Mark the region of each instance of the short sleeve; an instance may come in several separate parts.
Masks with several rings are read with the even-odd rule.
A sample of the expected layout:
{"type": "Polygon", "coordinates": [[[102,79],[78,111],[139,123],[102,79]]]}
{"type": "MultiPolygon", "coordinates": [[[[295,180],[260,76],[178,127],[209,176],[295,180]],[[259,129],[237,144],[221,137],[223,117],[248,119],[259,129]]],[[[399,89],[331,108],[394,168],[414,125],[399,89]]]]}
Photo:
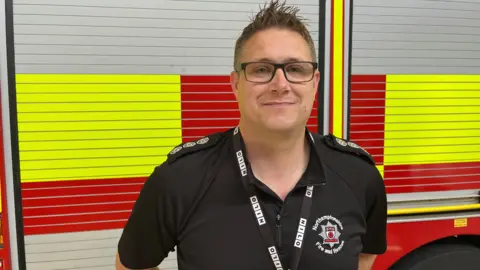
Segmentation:
{"type": "Polygon", "coordinates": [[[175,246],[176,233],[173,223],[172,209],[166,186],[167,176],[163,171],[163,165],[157,167],[144,184],[134,205],[129,218],[124,228],[118,244],[118,251],[121,263],[126,267],[132,269],[148,269],[158,266],[168,254],[175,246]]]}
{"type": "Polygon", "coordinates": [[[375,170],[374,178],[367,190],[366,199],[366,226],[367,224],[366,233],[362,238],[363,244],[362,253],[371,254],[382,254],[386,251],[387,245],[386,233],[387,221],[387,200],[385,186],[382,177],[379,172],[375,170]]]}

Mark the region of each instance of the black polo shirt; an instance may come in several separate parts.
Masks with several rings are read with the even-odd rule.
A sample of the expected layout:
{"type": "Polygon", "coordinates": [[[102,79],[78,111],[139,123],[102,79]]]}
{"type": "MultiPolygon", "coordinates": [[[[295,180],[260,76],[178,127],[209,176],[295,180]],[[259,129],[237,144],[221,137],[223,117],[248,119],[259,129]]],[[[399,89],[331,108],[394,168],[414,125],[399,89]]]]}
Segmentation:
{"type": "MultiPolygon", "coordinates": [[[[122,264],[130,269],[143,269],[155,267],[176,247],[179,270],[246,270],[257,270],[276,269],[261,234],[242,178],[233,144],[233,130],[217,133],[194,142],[187,143],[174,148],[165,162],[156,168],[144,185],[124,229],[118,245],[118,249],[122,264]]],[[[327,136],[312,134],[310,162],[303,176],[284,201],[265,185],[253,178],[247,184],[253,185],[276,244],[279,257],[287,270],[289,266],[299,223],[301,205],[307,186],[313,186],[312,206],[305,229],[303,246],[298,269],[304,270],[315,269],[358,269],[358,253],[382,254],[386,249],[386,225],[387,209],[384,183],[370,156],[355,144],[338,139],[331,135],[327,136]]]]}

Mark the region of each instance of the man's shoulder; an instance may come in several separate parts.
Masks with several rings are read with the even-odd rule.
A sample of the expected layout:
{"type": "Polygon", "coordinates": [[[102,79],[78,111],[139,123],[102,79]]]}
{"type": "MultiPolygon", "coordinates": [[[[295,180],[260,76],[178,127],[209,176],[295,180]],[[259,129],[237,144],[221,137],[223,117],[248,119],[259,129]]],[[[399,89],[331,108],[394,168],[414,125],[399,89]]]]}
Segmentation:
{"type": "Polygon", "coordinates": [[[339,155],[343,157],[343,161],[349,161],[366,166],[376,166],[375,161],[372,155],[362,147],[358,144],[352,141],[343,139],[335,136],[332,134],[325,135],[316,135],[317,139],[314,141],[321,141],[320,147],[322,147],[321,151],[327,151],[335,155],[339,155]],[[358,162],[362,160],[364,162],[358,162]]]}
{"type": "Polygon", "coordinates": [[[352,141],[339,138],[331,134],[325,135],[313,134],[316,146],[321,158],[322,163],[328,167],[352,186],[359,189],[357,190],[360,192],[370,185],[374,185],[383,184],[383,178],[378,169],[374,157],[358,144],[352,141]]]}
{"type": "Polygon", "coordinates": [[[171,165],[175,165],[179,163],[183,166],[187,166],[191,163],[198,164],[202,159],[210,157],[212,155],[220,153],[225,146],[226,146],[225,142],[228,137],[228,131],[224,131],[210,134],[201,138],[194,140],[187,141],[173,147],[171,151],[167,155],[166,164],[171,165]]]}

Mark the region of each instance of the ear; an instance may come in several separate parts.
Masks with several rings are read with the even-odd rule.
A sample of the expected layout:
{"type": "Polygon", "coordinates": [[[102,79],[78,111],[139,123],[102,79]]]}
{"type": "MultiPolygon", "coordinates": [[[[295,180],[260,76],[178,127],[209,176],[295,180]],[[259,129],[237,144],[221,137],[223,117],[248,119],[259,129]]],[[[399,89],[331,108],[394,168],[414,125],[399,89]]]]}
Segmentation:
{"type": "Polygon", "coordinates": [[[319,85],[320,77],[321,75],[319,71],[320,70],[316,70],[315,72],[313,82],[314,80],[314,97],[317,94],[319,85]]]}
{"type": "Polygon", "coordinates": [[[239,76],[237,72],[236,71],[232,71],[230,74],[230,81],[231,87],[235,96],[237,99],[238,101],[238,90],[239,76]]]}

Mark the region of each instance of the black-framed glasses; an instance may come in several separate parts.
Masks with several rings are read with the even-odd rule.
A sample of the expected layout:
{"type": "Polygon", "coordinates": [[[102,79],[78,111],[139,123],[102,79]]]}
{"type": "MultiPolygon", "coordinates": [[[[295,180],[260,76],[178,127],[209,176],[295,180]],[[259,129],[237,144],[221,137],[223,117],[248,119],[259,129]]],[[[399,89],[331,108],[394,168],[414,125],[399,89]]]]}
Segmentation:
{"type": "Polygon", "coordinates": [[[291,62],[280,64],[273,63],[269,62],[251,62],[241,63],[241,69],[244,70],[245,78],[247,81],[257,83],[265,83],[270,82],[274,78],[276,71],[280,68],[283,72],[287,80],[292,83],[301,83],[311,81],[313,78],[318,65],[319,64],[315,62],[301,61],[294,61],[296,62],[291,62]]]}

